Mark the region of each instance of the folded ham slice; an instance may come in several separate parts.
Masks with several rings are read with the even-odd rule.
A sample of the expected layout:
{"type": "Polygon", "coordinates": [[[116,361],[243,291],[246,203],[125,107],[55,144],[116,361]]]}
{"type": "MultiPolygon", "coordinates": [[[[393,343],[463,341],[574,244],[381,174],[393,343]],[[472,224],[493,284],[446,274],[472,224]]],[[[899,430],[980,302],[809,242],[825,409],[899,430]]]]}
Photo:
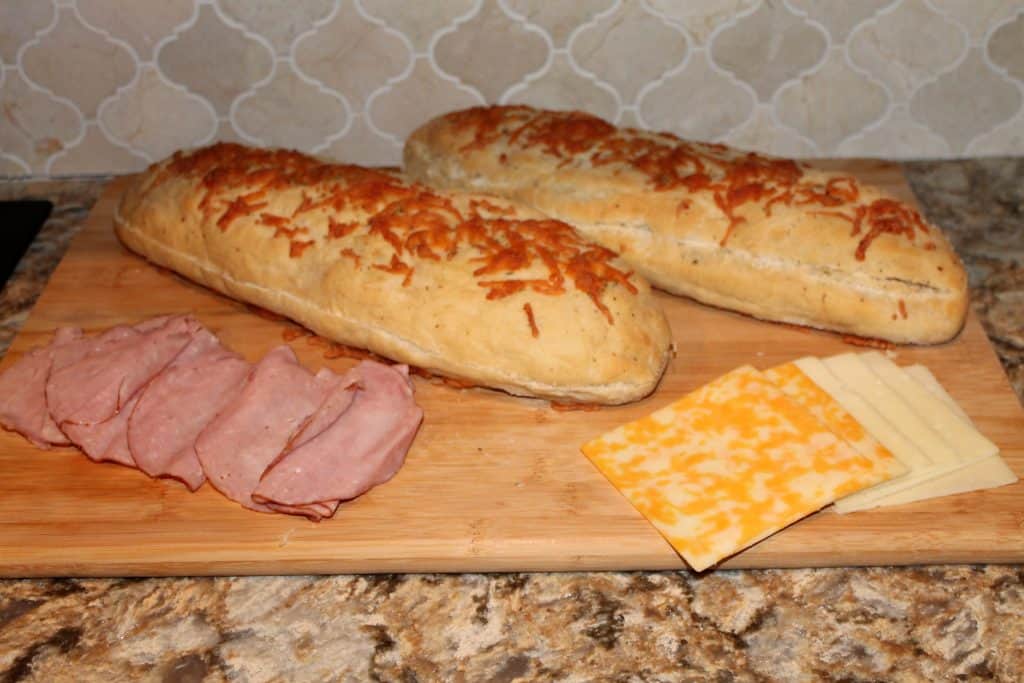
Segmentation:
{"type": "Polygon", "coordinates": [[[82,331],[77,328],[64,327],[57,330],[53,340],[49,345],[28,351],[0,375],[0,423],[4,428],[18,432],[42,449],[56,445],[66,445],[70,442],[52,418],[46,403],[45,388],[58,347],[64,346],[82,339],[82,331]]]}
{"type": "Polygon", "coordinates": [[[139,397],[138,393],[125,404],[121,410],[106,420],[93,424],[63,423],[64,430],[71,442],[78,446],[91,460],[98,462],[108,461],[132,467],[136,464],[128,446],[127,431],[129,417],[139,397]]]}
{"type": "Polygon", "coordinates": [[[109,461],[128,466],[136,466],[128,444],[127,432],[130,415],[140,397],[141,389],[183,352],[202,328],[200,324],[189,316],[170,316],[148,320],[133,327],[116,327],[95,338],[86,338],[55,352],[54,369],[47,383],[47,402],[50,412],[69,439],[94,461],[109,461]]]}
{"type": "Polygon", "coordinates": [[[131,397],[165,367],[184,349],[200,326],[194,319],[186,316],[176,316],[155,327],[146,324],[143,329],[115,328],[97,338],[90,338],[59,348],[55,355],[53,368],[46,384],[46,399],[51,415],[57,424],[94,425],[109,419],[125,406],[131,397]]]}
{"type": "MultiPolygon", "coordinates": [[[[283,451],[268,465],[268,469],[272,467],[291,450],[313,438],[335,421],[351,404],[359,377],[358,373],[352,370],[340,376],[326,367],[317,372],[316,378],[324,388],[325,397],[322,403],[293,437],[283,451]]],[[[303,515],[312,521],[316,521],[333,516],[341,500],[318,501],[298,506],[285,504],[267,500],[258,501],[275,511],[287,514],[303,515]]]]}
{"type": "Polygon", "coordinates": [[[204,473],[212,485],[225,496],[251,509],[268,512],[273,509],[252,499],[251,495],[268,465],[276,459],[296,433],[324,400],[325,388],[322,382],[300,365],[290,347],[280,346],[267,353],[249,375],[241,390],[205,428],[196,440],[195,448],[204,473]]]}
{"type": "MultiPolygon", "coordinates": [[[[322,428],[304,430],[311,436],[296,440],[294,447],[269,466],[252,495],[255,501],[291,506],[302,506],[318,502],[351,499],[390,479],[398,470],[422,420],[422,411],[414,401],[407,368],[402,366],[393,367],[370,361],[363,361],[351,371],[357,375],[356,390],[351,392],[351,383],[335,390],[325,403],[335,402],[335,407],[327,412],[338,415],[322,428]],[[347,405],[343,394],[352,394],[347,405]]],[[[328,421],[322,420],[317,427],[328,421]]]]}
{"type": "Polygon", "coordinates": [[[196,440],[202,431],[239,392],[252,367],[247,361],[222,346],[216,336],[204,329],[198,332],[190,343],[174,361],[148,384],[142,392],[128,422],[127,442],[136,465],[149,476],[176,478],[194,491],[201,486],[205,478],[195,447],[196,440]]]}

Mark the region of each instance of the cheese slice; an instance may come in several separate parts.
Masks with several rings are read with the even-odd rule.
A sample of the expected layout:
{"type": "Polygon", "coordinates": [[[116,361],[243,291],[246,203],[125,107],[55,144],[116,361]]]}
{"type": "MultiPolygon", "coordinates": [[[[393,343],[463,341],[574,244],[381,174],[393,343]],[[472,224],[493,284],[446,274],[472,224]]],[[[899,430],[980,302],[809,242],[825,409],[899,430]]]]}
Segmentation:
{"type": "Polygon", "coordinates": [[[646,417],[622,426],[582,446],[583,453],[656,528],[696,571],[701,571],[845,495],[883,481],[884,476],[874,462],[837,437],[753,367],[742,366],[646,417]]]}
{"type": "Polygon", "coordinates": [[[793,363],[832,397],[859,422],[868,430],[871,435],[908,467],[911,475],[918,475],[929,468],[934,464],[929,455],[891,425],[887,419],[867,400],[847,388],[842,381],[831,372],[819,358],[811,357],[804,357],[793,363]]]}
{"type": "Polygon", "coordinates": [[[830,395],[809,378],[795,363],[787,363],[764,371],[766,377],[778,387],[790,398],[809,411],[817,419],[834,433],[852,446],[863,455],[871,460],[887,480],[895,478],[908,472],[910,468],[898,459],[865,429],[863,425],[830,395]]]}
{"type": "MultiPolygon", "coordinates": [[[[885,497],[959,468],[963,463],[955,451],[916,413],[908,402],[888,386],[872,371],[858,354],[846,353],[824,359],[823,364],[838,377],[843,384],[869,402],[883,415],[888,429],[900,433],[933,460],[931,467],[916,473],[917,477],[910,477],[865,491],[838,502],[835,507],[836,511],[842,513],[877,507],[885,503],[885,497]]],[[[881,435],[875,433],[876,438],[882,439],[881,435]]]]}
{"type": "MultiPolygon", "coordinates": [[[[898,505],[974,491],[993,488],[1015,483],[1019,479],[999,455],[995,455],[964,464],[959,467],[873,501],[872,507],[898,505]]],[[[845,509],[836,511],[845,512],[854,511],[845,509]]]]}
{"type": "Polygon", "coordinates": [[[951,470],[956,466],[938,465],[913,441],[896,428],[875,406],[860,395],[848,389],[846,385],[828,369],[821,359],[813,357],[805,357],[794,362],[804,373],[829,394],[860,423],[868,430],[870,434],[911,470],[907,474],[836,501],[834,508],[836,512],[845,513],[877,506],[875,501],[887,495],[931,479],[938,473],[951,470]]]}
{"type": "Polygon", "coordinates": [[[957,453],[914,409],[909,400],[887,385],[867,364],[861,354],[846,353],[824,359],[825,366],[837,376],[845,385],[875,406],[892,425],[926,452],[935,463],[954,465],[960,461],[957,453]]]}
{"type": "MultiPolygon", "coordinates": [[[[945,496],[998,487],[1015,483],[1018,478],[997,452],[974,460],[967,459],[963,466],[877,500],[879,506],[899,505],[941,496],[945,496]]],[[[959,421],[975,430],[974,426],[969,417],[941,385],[928,368],[921,364],[898,369],[901,373],[942,402],[952,413],[951,421],[959,421]]]]}
{"type": "Polygon", "coordinates": [[[997,446],[948,407],[946,403],[902,371],[900,367],[877,351],[859,354],[865,364],[881,381],[898,394],[925,423],[949,445],[959,460],[964,461],[979,460],[996,454],[1000,451],[997,446]]]}
{"type": "Polygon", "coordinates": [[[930,370],[926,366],[919,364],[902,367],[902,371],[940,399],[963,420],[974,426],[973,423],[967,414],[962,408],[945,389],[930,370]]]}
{"type": "Polygon", "coordinates": [[[875,415],[863,422],[873,436],[893,450],[897,457],[914,451],[905,451],[907,443],[933,457],[930,465],[916,464],[909,475],[859,492],[836,502],[835,511],[845,513],[883,506],[897,505],[1011,483],[1017,479],[998,455],[998,448],[981,434],[958,412],[948,407],[953,401],[926,369],[912,371],[919,375],[926,371],[931,380],[928,386],[923,385],[880,353],[870,352],[862,354],[845,354],[820,361],[816,359],[797,361],[797,366],[818,364],[828,372],[837,371],[825,377],[823,388],[837,381],[841,386],[872,406],[875,415]]]}

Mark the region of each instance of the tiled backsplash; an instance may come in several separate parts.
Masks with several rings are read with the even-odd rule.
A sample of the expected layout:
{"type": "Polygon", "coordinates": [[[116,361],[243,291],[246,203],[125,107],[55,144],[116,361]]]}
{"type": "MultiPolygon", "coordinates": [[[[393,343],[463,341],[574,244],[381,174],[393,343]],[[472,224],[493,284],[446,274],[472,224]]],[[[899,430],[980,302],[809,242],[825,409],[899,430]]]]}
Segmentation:
{"type": "Polygon", "coordinates": [[[789,156],[873,156],[915,158],[1024,153],[1024,2],[993,0],[404,0],[1,0],[0,13],[0,176],[125,172],[138,169],[176,149],[221,139],[296,148],[359,163],[395,164],[405,136],[422,121],[440,112],[486,102],[522,102],[552,107],[585,109],[617,122],[789,156]]]}

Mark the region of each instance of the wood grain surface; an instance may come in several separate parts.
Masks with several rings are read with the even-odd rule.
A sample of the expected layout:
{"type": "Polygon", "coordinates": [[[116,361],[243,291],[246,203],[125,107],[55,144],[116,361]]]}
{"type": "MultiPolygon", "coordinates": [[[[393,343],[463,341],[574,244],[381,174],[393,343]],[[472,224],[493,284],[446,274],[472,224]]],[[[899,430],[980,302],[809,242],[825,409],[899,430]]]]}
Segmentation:
{"type": "MultiPolygon", "coordinates": [[[[588,412],[558,412],[545,403],[478,389],[460,390],[421,378],[414,381],[426,419],[403,468],[391,482],[343,505],[334,518],[316,525],[299,518],[246,511],[207,486],[193,494],[174,481],[152,480],[139,472],[112,464],[94,464],[74,449],[39,450],[14,433],[0,431],[0,576],[81,576],[541,570],[684,569],[681,558],[577,450],[582,443],[626,421],[648,413],[744,362],[763,369],[808,354],[826,355],[855,349],[836,335],[766,323],[663,294],[662,301],[672,325],[677,352],[657,392],[637,404],[588,412]]],[[[340,370],[355,362],[331,356],[321,339],[301,336],[291,323],[262,316],[240,304],[155,267],[125,250],[113,236],[111,216],[124,182],[112,182],[73,244],[0,367],[5,367],[27,349],[48,342],[55,327],[74,324],[92,332],[161,314],[192,312],[230,346],[253,360],[287,339],[310,370],[326,364],[340,370]]],[[[826,508],[723,563],[724,567],[793,567],[933,563],[1024,563],[1024,483],[1008,487],[842,516],[826,508]]],[[[926,363],[992,441],[1018,475],[1024,474],[1024,414],[977,319],[972,316],[956,341],[935,348],[896,348],[896,363],[926,363]]],[[[877,162],[848,162],[838,165],[909,198],[910,192],[896,166],[877,162]]]]}

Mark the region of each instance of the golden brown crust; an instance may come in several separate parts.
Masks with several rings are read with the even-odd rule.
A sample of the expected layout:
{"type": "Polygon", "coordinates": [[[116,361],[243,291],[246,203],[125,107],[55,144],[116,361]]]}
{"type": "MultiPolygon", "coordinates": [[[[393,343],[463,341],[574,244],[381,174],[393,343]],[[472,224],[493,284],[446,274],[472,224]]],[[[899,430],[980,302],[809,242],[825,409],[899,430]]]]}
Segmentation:
{"type": "Polygon", "coordinates": [[[963,324],[967,306],[967,278],[959,258],[939,229],[926,223],[916,210],[847,175],[815,169],[796,162],[740,152],[718,145],[687,143],[667,134],[617,128],[593,116],[576,112],[552,112],[518,106],[468,109],[436,118],[413,133],[405,145],[405,171],[416,179],[438,187],[472,189],[524,202],[555,218],[571,223],[587,236],[616,251],[656,286],[715,305],[760,317],[904,343],[939,343],[955,336],[963,324]]]}
{"type": "Polygon", "coordinates": [[[294,152],[258,150],[224,143],[190,153],[179,153],[147,170],[124,195],[114,225],[123,244],[151,260],[218,291],[292,318],[323,336],[437,373],[527,396],[612,404],[638,399],[653,391],[667,363],[670,339],[667,323],[648,286],[610,251],[581,238],[572,228],[509,201],[460,193],[436,192],[389,174],[353,166],[327,164],[294,152]]]}

